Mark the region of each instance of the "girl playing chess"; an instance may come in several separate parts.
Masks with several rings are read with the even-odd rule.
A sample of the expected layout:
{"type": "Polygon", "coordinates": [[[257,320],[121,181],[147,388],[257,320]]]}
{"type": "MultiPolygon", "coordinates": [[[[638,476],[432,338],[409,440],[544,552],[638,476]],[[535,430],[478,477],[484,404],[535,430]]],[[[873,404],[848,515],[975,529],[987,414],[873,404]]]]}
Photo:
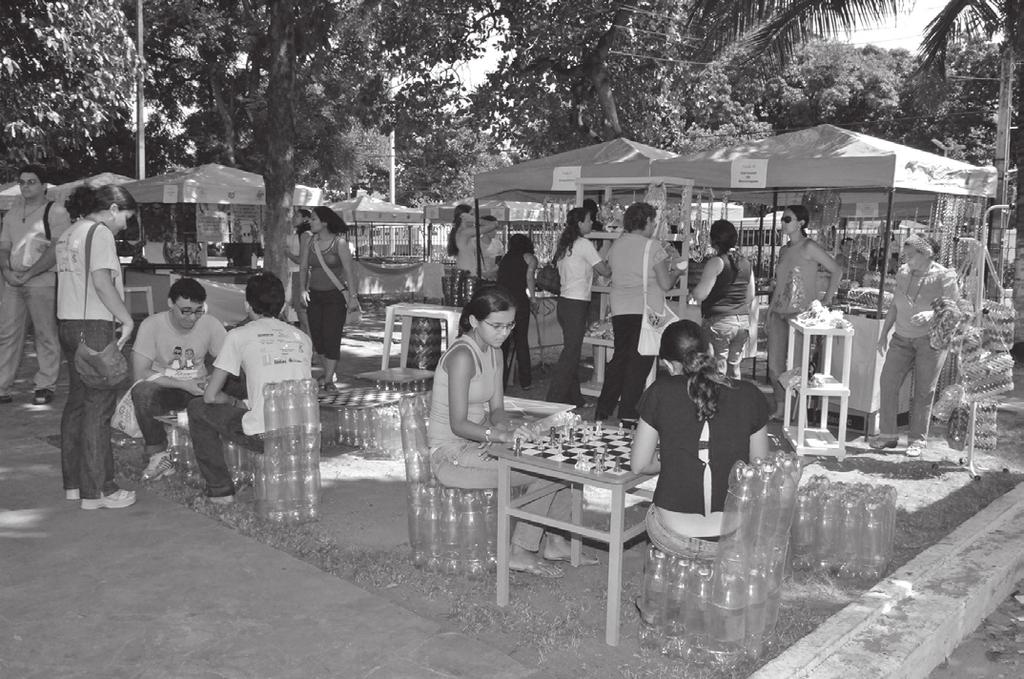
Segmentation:
{"type": "MultiPolygon", "coordinates": [[[[500,286],[490,286],[479,291],[464,308],[460,322],[461,335],[451,344],[440,360],[434,377],[428,432],[432,467],[439,482],[448,487],[475,489],[498,487],[497,462],[486,453],[489,446],[513,443],[514,438],[527,436],[526,431],[515,431],[504,408],[502,346],[515,324],[515,304],[511,296],[500,286]]],[[[548,532],[543,551],[540,551],[544,528],[525,522],[517,522],[512,536],[509,569],[547,577],[561,577],[565,573],[553,562],[569,560],[569,542],[562,536],[548,532]]],[[[527,510],[553,517],[569,519],[571,501],[569,488],[539,498],[523,507],[527,510]]],[[[532,476],[513,472],[512,485],[546,484],[532,476]]]]}
{"type": "Polygon", "coordinates": [[[735,462],[764,457],[768,451],[767,423],[769,414],[767,399],[753,383],[728,378],[718,372],[716,362],[697,323],[685,320],[669,324],[662,336],[659,355],[669,374],[659,377],[643,394],[638,407],[639,419],[632,446],[631,467],[638,473],[659,474],[653,502],[646,517],[647,532],[652,543],[665,552],[685,557],[714,559],[718,536],[722,533],[722,518],[730,472],[735,462]]]}

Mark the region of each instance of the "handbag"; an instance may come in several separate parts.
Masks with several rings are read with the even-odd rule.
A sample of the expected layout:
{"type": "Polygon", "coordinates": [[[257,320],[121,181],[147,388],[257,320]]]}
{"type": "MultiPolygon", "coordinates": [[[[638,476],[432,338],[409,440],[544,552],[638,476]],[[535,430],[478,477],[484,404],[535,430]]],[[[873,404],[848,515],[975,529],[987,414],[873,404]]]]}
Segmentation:
{"type": "Polygon", "coordinates": [[[116,405],[114,413],[111,418],[110,424],[113,429],[118,430],[132,438],[142,438],[142,433],[137,418],[132,397],[132,391],[136,385],[145,380],[138,380],[127,390],[116,405]]]}
{"type": "Polygon", "coordinates": [[[643,285],[644,311],[642,317],[638,348],[638,354],[646,356],[658,356],[660,349],[661,337],[665,327],[678,320],[678,316],[669,307],[667,300],[663,301],[663,308],[661,312],[656,312],[648,305],[647,300],[649,261],[649,254],[653,241],[649,240],[645,247],[643,261],[642,275],[643,285]]]}
{"type": "MultiPolygon", "coordinates": [[[[93,350],[86,344],[83,333],[73,358],[76,371],[85,385],[90,388],[102,390],[113,390],[119,388],[129,377],[129,367],[127,359],[117,344],[116,337],[100,351],[93,350]]],[[[99,222],[94,222],[87,234],[85,245],[84,269],[86,278],[83,299],[83,320],[87,306],[89,268],[92,240],[99,222]]]]}
{"type": "MultiPolygon", "coordinates": [[[[316,246],[316,241],[310,238],[310,247],[315,253],[324,272],[332,283],[342,294],[346,301],[346,305],[348,305],[352,293],[347,284],[343,284],[337,277],[331,269],[327,266],[320,248],[316,246]]],[[[346,321],[353,323],[360,323],[362,316],[362,311],[360,307],[356,310],[348,311],[346,315],[346,321]]],[[[338,241],[336,238],[333,242],[332,247],[337,247],[338,241]]]]}
{"type": "Polygon", "coordinates": [[[552,261],[539,267],[535,274],[535,285],[537,289],[554,294],[560,294],[561,287],[560,276],[557,265],[552,261]]]}

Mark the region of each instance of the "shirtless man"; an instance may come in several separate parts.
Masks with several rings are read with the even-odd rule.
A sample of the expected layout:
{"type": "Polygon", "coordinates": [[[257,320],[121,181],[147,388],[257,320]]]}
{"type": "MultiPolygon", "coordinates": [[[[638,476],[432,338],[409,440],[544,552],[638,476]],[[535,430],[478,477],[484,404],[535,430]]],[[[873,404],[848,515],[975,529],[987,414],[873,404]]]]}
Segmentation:
{"type": "MultiPolygon", "coordinates": [[[[775,285],[766,322],[768,353],[768,370],[776,401],[774,419],[779,420],[783,417],[785,402],[785,389],[778,377],[785,371],[789,331],[788,321],[807,308],[815,299],[827,306],[833,302],[842,276],[842,267],[819,245],[807,237],[806,230],[809,220],[808,210],[802,205],[786,206],[782,219],[781,231],[790,240],[780,251],[776,269],[775,285]],[[819,267],[827,270],[830,275],[827,289],[823,289],[819,281],[819,267]]],[[[794,364],[799,365],[802,358],[798,347],[794,355],[794,364]]]]}

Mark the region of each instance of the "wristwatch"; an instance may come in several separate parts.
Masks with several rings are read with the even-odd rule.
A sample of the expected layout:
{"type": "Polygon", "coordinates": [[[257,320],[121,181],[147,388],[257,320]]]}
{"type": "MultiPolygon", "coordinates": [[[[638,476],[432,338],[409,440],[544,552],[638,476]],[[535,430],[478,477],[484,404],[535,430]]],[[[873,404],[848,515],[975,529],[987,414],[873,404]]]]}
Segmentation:
{"type": "Polygon", "coordinates": [[[485,435],[485,439],[487,443],[491,443],[492,442],[491,438],[492,430],[491,428],[486,428],[484,433],[485,435]]]}

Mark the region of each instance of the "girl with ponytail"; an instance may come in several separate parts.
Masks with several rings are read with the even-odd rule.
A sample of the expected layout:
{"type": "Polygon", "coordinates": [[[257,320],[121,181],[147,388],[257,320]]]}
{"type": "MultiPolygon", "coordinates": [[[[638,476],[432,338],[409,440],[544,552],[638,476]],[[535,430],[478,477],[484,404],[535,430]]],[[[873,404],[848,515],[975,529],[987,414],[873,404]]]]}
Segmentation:
{"type": "Polygon", "coordinates": [[[718,372],[716,358],[709,353],[709,343],[696,323],[685,320],[669,324],[662,336],[659,356],[668,373],[658,378],[643,395],[638,406],[639,419],[631,454],[631,468],[638,473],[659,474],[653,502],[646,518],[647,531],[653,544],[668,553],[697,558],[714,558],[716,540],[722,531],[722,517],[730,472],[735,463],[763,457],[768,451],[767,424],[769,412],[768,401],[754,383],[731,379],[718,372]]]}

